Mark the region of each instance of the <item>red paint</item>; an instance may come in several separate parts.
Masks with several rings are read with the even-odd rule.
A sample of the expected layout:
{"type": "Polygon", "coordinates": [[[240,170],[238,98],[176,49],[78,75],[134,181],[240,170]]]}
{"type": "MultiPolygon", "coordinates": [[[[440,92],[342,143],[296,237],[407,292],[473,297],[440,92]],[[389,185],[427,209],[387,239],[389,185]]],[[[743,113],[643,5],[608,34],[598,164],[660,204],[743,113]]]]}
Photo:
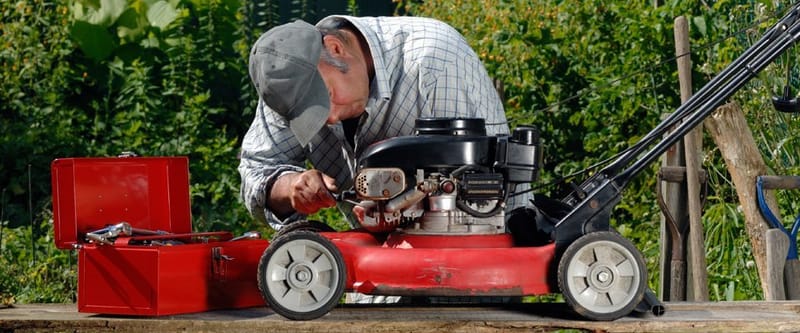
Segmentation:
{"type": "Polygon", "coordinates": [[[78,246],[78,311],[92,313],[153,316],[207,311],[215,309],[263,306],[264,302],[257,287],[256,276],[258,261],[268,244],[267,240],[246,240],[226,242],[232,235],[228,232],[192,233],[189,192],[188,160],[184,157],[136,158],[71,158],[55,160],[52,164],[52,175],[55,242],[58,247],[66,250],[78,246]],[[164,238],[164,236],[139,236],[127,238],[119,237],[113,246],[84,243],[84,234],[124,221],[129,223],[135,228],[159,230],[176,234],[184,244],[171,246],[153,246],[131,245],[135,241],[164,238]]]}
{"type": "Polygon", "coordinates": [[[124,221],[137,228],[167,231],[175,233],[188,233],[192,231],[189,192],[188,159],[184,157],[156,158],[70,158],[53,160],[51,167],[56,246],[62,249],[70,249],[75,244],[82,243],[85,233],[124,221]]]}
{"type": "Polygon", "coordinates": [[[366,232],[320,233],[332,241],[342,253],[347,271],[346,289],[367,294],[445,296],[512,296],[539,295],[554,292],[558,288],[549,285],[549,277],[554,275],[551,266],[555,251],[554,244],[538,247],[513,247],[510,235],[457,236],[392,234],[383,244],[366,232]]]}

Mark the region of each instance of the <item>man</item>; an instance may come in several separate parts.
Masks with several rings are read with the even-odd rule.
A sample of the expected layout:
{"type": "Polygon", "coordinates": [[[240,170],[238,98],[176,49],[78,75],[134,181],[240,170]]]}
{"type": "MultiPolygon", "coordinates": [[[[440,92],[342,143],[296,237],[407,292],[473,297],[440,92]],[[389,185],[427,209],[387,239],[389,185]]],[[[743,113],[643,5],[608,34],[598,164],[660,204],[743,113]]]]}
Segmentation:
{"type": "MultiPolygon", "coordinates": [[[[251,78],[260,96],[255,118],[243,141],[239,171],[242,177],[241,195],[249,211],[259,220],[265,220],[275,229],[336,203],[331,193],[352,187],[356,157],[370,144],[388,138],[412,134],[415,119],[422,117],[477,117],[486,119],[487,134],[509,133],[502,104],[481,61],[459,33],[451,27],[433,19],[413,17],[365,17],[329,16],[314,26],[298,21],[273,28],[262,35],[252,48],[249,66],[251,78]],[[314,169],[305,168],[309,162],[314,169]]],[[[530,196],[519,196],[509,203],[509,207],[517,206],[530,196]]],[[[345,214],[350,214],[350,208],[340,207],[345,214]]]]}

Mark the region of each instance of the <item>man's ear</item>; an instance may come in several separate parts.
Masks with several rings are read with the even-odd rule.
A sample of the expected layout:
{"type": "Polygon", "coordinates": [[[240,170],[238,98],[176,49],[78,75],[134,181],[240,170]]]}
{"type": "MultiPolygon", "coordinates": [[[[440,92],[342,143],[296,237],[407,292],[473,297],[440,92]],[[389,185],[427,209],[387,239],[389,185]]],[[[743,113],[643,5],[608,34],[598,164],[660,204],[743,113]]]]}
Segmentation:
{"type": "Polygon", "coordinates": [[[338,58],[343,57],[347,53],[343,41],[337,37],[333,35],[327,35],[323,37],[323,45],[327,50],[331,56],[338,58]]]}

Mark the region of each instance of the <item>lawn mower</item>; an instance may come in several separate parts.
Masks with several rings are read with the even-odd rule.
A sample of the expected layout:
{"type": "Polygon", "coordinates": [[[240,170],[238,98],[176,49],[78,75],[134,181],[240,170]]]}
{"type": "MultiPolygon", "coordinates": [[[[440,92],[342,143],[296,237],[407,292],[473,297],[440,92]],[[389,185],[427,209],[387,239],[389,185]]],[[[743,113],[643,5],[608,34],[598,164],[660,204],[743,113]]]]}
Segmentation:
{"type": "MultiPolygon", "coordinates": [[[[623,190],[631,180],[713,112],[712,111],[795,43],[800,35],[799,11],[796,4],[765,35],[655,128],[561,198],[550,198],[536,193],[526,206],[506,212],[506,203],[518,184],[536,183],[541,165],[542,151],[538,129],[532,126],[519,126],[509,135],[486,136],[483,119],[455,118],[427,118],[417,120],[414,135],[392,138],[372,145],[359,157],[351,198],[343,198],[354,203],[361,228],[337,232],[318,222],[306,221],[291,225],[270,243],[260,259],[257,283],[268,307],[291,320],[309,320],[323,316],[339,304],[345,291],[371,295],[392,295],[408,297],[458,296],[507,297],[560,293],[574,312],[590,320],[614,320],[641,308],[660,315],[664,309],[647,286],[647,272],[642,255],[632,243],[614,231],[609,221],[613,209],[621,200],[623,190]]],[[[776,107],[797,109],[798,101],[787,94],[775,99],[776,107]]]]}

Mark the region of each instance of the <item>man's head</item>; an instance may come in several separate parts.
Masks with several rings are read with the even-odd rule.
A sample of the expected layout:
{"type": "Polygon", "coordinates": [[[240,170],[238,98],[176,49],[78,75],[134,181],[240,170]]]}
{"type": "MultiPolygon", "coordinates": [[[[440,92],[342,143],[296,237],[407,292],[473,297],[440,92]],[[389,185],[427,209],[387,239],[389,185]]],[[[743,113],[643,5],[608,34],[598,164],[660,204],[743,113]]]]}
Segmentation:
{"type": "Polygon", "coordinates": [[[287,119],[291,129],[301,144],[305,146],[324,124],[328,116],[329,100],[324,82],[317,68],[322,50],[322,35],[315,27],[303,21],[299,20],[294,22],[275,27],[263,34],[255,44],[250,54],[249,65],[250,76],[262,100],[272,109],[287,119]]]}
{"type": "Polygon", "coordinates": [[[371,78],[374,74],[372,57],[366,40],[352,22],[346,18],[337,16],[330,16],[319,22],[316,27],[323,33],[323,44],[322,57],[318,67],[329,93],[330,99],[330,111],[327,121],[329,125],[342,120],[358,117],[363,113],[367,103],[371,78]]]}
{"type": "MultiPolygon", "coordinates": [[[[250,76],[262,100],[272,109],[287,119],[291,129],[301,144],[305,147],[326,122],[332,124],[342,120],[357,117],[363,112],[369,93],[369,80],[368,67],[372,65],[369,57],[369,65],[365,64],[364,53],[352,26],[338,26],[317,28],[305,22],[299,20],[294,22],[272,28],[261,36],[252,49],[249,62],[250,76]]],[[[367,48],[366,55],[370,54],[367,48]]]]}

